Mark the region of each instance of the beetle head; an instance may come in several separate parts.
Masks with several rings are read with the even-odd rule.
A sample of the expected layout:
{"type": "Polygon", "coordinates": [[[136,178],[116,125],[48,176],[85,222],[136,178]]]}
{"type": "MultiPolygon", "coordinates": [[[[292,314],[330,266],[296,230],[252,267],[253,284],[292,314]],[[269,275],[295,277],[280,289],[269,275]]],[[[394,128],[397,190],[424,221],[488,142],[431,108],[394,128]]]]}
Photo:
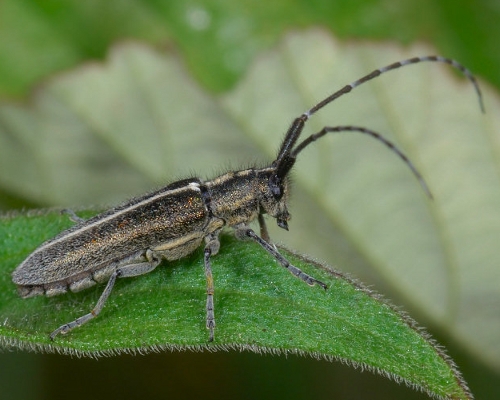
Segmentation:
{"type": "Polygon", "coordinates": [[[277,220],[278,226],[288,231],[288,226],[287,222],[290,218],[287,208],[288,195],[289,191],[289,180],[287,177],[281,178],[277,175],[275,169],[271,169],[266,175],[265,179],[262,183],[261,187],[260,206],[265,212],[277,220]]]}

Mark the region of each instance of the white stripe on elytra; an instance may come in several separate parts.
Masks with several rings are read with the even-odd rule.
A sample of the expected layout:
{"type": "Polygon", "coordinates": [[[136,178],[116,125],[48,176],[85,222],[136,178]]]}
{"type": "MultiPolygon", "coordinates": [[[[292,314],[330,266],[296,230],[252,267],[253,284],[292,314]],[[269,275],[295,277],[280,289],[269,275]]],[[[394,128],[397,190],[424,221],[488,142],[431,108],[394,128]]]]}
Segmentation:
{"type": "MultiPolygon", "coordinates": [[[[110,215],[93,223],[81,228],[74,231],[57,239],[58,240],[51,241],[40,247],[33,253],[33,255],[44,250],[46,248],[80,234],[94,227],[102,224],[132,210],[140,207],[146,204],[154,201],[167,195],[171,195],[186,189],[185,185],[184,187],[178,188],[164,192],[159,193],[152,197],[146,199],[136,204],[134,204],[124,209],[110,215]]],[[[201,192],[199,183],[195,182],[190,182],[187,187],[201,192]]],[[[25,261],[28,261],[30,257],[25,261]]]]}

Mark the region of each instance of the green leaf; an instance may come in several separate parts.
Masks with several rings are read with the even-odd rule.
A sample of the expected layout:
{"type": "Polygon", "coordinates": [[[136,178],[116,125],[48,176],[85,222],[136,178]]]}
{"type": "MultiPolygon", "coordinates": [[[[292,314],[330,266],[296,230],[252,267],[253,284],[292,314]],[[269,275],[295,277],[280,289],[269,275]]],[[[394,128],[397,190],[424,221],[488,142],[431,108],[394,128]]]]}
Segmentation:
{"type": "Polygon", "coordinates": [[[256,244],[238,241],[230,236],[223,236],[221,251],[213,260],[213,271],[216,282],[215,306],[217,326],[215,341],[210,344],[205,326],[206,285],[203,270],[201,250],[183,260],[159,267],[154,272],[141,277],[119,280],[101,315],[91,322],[52,342],[47,335],[56,327],[88,312],[94,305],[103,289],[102,285],[77,294],[70,293],[53,298],[40,297],[24,300],[17,296],[9,274],[39,243],[70,225],[67,216],[53,214],[7,217],[0,220],[0,312],[2,319],[0,326],[0,343],[4,346],[90,356],[127,352],[142,353],[164,349],[238,349],[260,352],[305,354],[339,360],[384,374],[437,397],[459,399],[471,398],[466,385],[453,364],[437,346],[406,316],[360,284],[327,267],[285,251],[294,264],[328,284],[329,288],[309,287],[289,274],[256,244]]]}

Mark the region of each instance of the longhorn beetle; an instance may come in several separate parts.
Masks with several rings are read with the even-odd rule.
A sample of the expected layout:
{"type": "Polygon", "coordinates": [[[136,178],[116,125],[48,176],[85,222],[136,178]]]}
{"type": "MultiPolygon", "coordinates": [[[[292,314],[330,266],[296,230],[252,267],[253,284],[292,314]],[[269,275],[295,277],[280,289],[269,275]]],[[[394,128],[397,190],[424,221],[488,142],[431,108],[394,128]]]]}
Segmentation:
{"type": "Polygon", "coordinates": [[[97,303],[91,312],[61,326],[49,334],[52,340],[59,334],[65,334],[96,317],[101,311],[112,290],[117,278],[138,276],[152,271],[164,260],[176,260],[191,253],[204,242],[204,267],[207,285],[206,326],[209,331],[209,340],[213,342],[215,324],[213,299],[214,287],[211,266],[211,256],[216,255],[220,247],[219,235],[225,226],[232,228],[238,238],[252,240],[264,248],[279,264],[305,283],[327,289],[327,285],[302,271],[288,262],[271,243],[264,219],[264,213],[275,218],[279,227],[288,230],[289,213],[287,207],[289,192],[289,174],[299,154],[313,142],[329,133],[342,132],[357,132],[369,135],[386,145],[404,161],[414,174],[430,198],[431,194],[423,178],[408,158],[391,142],[375,131],[360,126],[342,126],[326,127],[297,144],[306,122],[316,112],[360,85],[386,72],[408,65],[428,61],[446,63],[461,71],[473,85],[477,93],[481,108],[484,112],[480,89],[470,71],[454,60],[436,56],[426,56],[400,61],[374,71],[335,92],[295,119],[288,130],[275,160],[267,167],[228,172],[210,181],[191,178],[172,183],[161,189],[131,200],[84,221],[69,210],[70,217],[76,224],[41,245],[11,274],[20,296],[26,298],[42,294],[52,296],[71,291],[76,292],[102,282],[107,284],[97,303]],[[257,219],[260,226],[260,237],[249,227],[249,223],[257,219]]]}

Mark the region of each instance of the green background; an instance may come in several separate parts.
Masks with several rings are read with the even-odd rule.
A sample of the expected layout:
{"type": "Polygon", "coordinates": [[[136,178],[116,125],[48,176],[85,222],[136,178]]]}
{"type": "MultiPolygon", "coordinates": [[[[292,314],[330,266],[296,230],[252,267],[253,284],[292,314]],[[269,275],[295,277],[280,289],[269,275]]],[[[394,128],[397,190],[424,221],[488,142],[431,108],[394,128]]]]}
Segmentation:
{"type": "MultiPolygon", "coordinates": [[[[406,44],[421,40],[432,43],[440,53],[459,60],[480,76],[498,87],[500,83],[499,23],[500,5],[494,1],[276,1],[271,4],[247,1],[188,2],[184,1],[30,1],[8,0],[0,3],[0,98],[2,102],[26,103],[31,93],[53,74],[73,67],[85,61],[104,59],[111,45],[123,39],[141,40],[178,52],[192,75],[209,91],[222,92],[233,87],[243,75],[255,56],[275,43],[288,29],[315,26],[325,27],[341,39],[390,40],[406,44]],[[203,29],[208,15],[210,19],[209,29],[203,29]]],[[[140,357],[123,356],[95,361],[48,355],[35,355],[23,353],[5,353],[0,355],[0,386],[7,398],[100,398],[119,397],[136,398],[155,397],[182,398],[186,397],[225,398],[427,398],[380,377],[360,372],[339,364],[294,357],[287,358],[249,354],[223,353],[214,354],[170,353],[140,357]]],[[[431,328],[432,334],[449,349],[477,398],[499,398],[498,376],[431,328]]],[[[0,209],[47,206],[33,198],[20,198],[17,194],[0,192],[0,209]]]]}

